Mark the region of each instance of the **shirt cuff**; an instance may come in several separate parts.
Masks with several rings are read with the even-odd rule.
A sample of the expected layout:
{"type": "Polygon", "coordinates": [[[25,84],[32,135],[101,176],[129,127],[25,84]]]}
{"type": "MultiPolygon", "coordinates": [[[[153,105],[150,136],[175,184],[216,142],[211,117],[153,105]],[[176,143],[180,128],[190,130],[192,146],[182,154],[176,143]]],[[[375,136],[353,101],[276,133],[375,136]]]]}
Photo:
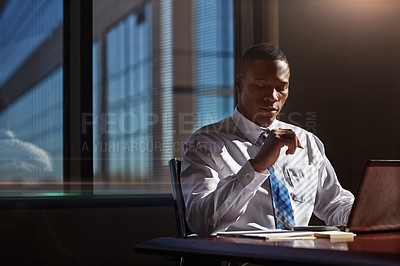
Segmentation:
{"type": "Polygon", "coordinates": [[[249,161],[247,161],[236,175],[238,179],[240,184],[245,188],[247,189],[254,190],[258,189],[262,184],[268,177],[269,176],[269,172],[270,171],[266,170],[262,173],[260,173],[254,170],[254,169],[249,161]]]}

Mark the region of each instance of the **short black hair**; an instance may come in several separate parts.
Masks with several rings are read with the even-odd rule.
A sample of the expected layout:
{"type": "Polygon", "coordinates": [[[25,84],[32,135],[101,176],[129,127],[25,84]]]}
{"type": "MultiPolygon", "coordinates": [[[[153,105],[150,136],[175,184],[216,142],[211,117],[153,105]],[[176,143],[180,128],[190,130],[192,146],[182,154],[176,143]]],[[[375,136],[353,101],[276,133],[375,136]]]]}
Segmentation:
{"type": "Polygon", "coordinates": [[[259,43],[249,47],[244,53],[242,56],[241,60],[240,69],[240,74],[243,75],[245,74],[248,68],[255,60],[266,59],[274,60],[278,60],[286,62],[289,67],[289,62],[287,57],[283,51],[274,45],[270,43],[265,42],[263,43],[259,43]]]}

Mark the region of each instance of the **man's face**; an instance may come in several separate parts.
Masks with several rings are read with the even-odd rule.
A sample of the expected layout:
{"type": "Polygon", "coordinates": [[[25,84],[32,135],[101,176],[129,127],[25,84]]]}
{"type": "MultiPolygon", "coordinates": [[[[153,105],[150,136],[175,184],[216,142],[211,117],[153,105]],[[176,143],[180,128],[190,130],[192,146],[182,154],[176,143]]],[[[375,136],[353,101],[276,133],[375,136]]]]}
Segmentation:
{"type": "Polygon", "coordinates": [[[272,123],[282,108],[288,96],[289,90],[289,84],[290,70],[288,64],[283,61],[263,59],[261,60],[255,60],[252,65],[249,66],[244,76],[237,76],[235,79],[235,87],[238,93],[238,109],[245,117],[262,127],[266,127],[272,123]]]}

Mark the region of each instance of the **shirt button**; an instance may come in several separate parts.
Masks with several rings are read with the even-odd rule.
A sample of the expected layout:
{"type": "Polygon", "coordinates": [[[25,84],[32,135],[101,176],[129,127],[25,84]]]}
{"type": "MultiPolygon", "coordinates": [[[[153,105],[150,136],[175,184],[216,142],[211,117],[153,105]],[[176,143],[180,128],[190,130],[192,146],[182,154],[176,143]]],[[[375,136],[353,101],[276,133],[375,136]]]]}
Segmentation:
{"type": "Polygon", "coordinates": [[[250,181],[252,179],[251,175],[246,175],[247,180],[250,181]]]}
{"type": "Polygon", "coordinates": [[[254,183],[258,183],[258,179],[254,179],[253,183],[254,181],[254,183]]]}
{"type": "Polygon", "coordinates": [[[232,203],[229,201],[226,202],[228,206],[232,203]]]}

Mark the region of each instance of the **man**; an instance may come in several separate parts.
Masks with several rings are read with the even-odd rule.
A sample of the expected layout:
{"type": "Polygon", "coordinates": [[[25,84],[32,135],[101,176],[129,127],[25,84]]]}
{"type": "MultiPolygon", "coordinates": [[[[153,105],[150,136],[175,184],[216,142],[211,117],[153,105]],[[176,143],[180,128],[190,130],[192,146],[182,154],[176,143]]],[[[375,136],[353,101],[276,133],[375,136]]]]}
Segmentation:
{"type": "Polygon", "coordinates": [[[294,226],[308,225],[312,213],[330,225],[345,225],[355,197],[348,191],[343,189],[339,183],[334,170],[326,156],[322,142],[313,134],[293,125],[276,120],[288,96],[290,71],[288,59],[280,49],[267,42],[251,46],[244,54],[242,58],[240,73],[235,79],[235,88],[238,94],[238,104],[232,116],[214,124],[203,127],[191,135],[185,144],[183,151],[181,181],[186,207],[186,217],[190,229],[197,234],[204,235],[227,230],[248,230],[264,228],[290,228],[294,226]],[[286,195],[284,211],[281,211],[276,194],[276,184],[274,180],[281,184],[280,193],[286,195]]]}

